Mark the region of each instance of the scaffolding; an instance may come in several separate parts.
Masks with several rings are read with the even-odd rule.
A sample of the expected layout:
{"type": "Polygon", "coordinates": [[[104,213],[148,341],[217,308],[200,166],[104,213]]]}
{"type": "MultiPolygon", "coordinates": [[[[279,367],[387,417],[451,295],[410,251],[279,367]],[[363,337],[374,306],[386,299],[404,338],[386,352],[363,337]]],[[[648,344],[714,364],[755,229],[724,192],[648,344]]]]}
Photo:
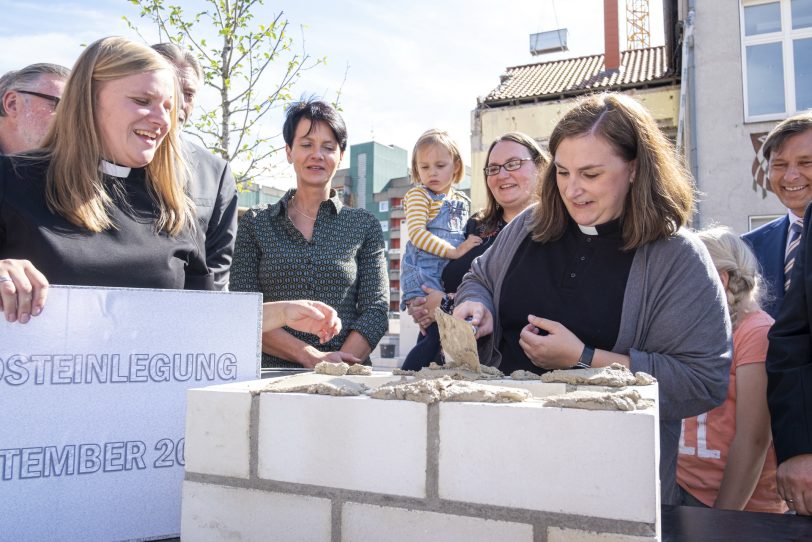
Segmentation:
{"type": "Polygon", "coordinates": [[[649,6],[649,0],[626,0],[626,18],[627,40],[627,50],[646,48],[650,46],[649,6]]]}

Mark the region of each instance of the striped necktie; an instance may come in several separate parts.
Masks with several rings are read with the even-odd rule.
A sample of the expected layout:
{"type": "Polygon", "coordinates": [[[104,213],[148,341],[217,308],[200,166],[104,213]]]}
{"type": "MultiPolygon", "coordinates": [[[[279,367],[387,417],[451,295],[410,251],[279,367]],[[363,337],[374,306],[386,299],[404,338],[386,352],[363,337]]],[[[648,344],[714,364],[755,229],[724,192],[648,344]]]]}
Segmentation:
{"type": "Polygon", "coordinates": [[[790,241],[786,252],[784,272],[785,270],[785,292],[789,289],[791,278],[791,274],[801,238],[801,233],[803,226],[803,221],[798,219],[790,228],[790,241]]]}

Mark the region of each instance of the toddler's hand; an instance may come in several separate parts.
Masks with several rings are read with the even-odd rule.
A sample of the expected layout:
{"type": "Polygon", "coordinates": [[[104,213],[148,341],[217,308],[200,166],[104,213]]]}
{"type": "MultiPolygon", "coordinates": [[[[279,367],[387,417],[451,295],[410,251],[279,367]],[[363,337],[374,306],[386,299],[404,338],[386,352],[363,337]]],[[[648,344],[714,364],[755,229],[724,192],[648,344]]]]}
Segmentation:
{"type": "Polygon", "coordinates": [[[468,252],[473,248],[482,244],[483,240],[479,237],[474,235],[469,235],[459,246],[452,250],[448,254],[448,259],[457,259],[461,257],[468,252]]]}

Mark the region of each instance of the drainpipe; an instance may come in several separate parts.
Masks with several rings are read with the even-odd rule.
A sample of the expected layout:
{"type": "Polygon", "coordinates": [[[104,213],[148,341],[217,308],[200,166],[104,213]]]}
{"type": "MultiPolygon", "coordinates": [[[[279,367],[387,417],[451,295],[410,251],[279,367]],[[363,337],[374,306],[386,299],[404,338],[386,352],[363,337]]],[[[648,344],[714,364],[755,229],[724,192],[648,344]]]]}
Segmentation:
{"type": "MultiPolygon", "coordinates": [[[[696,114],[696,95],[695,72],[694,43],[695,0],[688,0],[688,14],[685,21],[682,50],[682,57],[680,103],[677,142],[677,149],[679,153],[685,152],[688,160],[697,191],[701,193],[698,162],[696,114]],[[687,149],[683,148],[685,137],[686,109],[687,111],[687,149]]],[[[693,228],[702,228],[702,221],[701,202],[697,200],[693,228]]]]}

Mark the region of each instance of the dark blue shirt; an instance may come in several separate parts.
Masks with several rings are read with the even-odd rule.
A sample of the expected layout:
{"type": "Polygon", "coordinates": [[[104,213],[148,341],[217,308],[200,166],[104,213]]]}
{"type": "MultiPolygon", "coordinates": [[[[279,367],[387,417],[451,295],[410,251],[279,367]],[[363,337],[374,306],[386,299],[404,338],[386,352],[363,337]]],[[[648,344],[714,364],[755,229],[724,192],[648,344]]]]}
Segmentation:
{"type": "MultiPolygon", "coordinates": [[[[322,302],[334,308],[342,322],[342,331],[326,344],[320,345],[316,336],[285,328],[291,334],[322,351],[338,351],[352,330],[358,331],[374,349],[388,328],[389,289],[382,229],[377,219],[367,210],[345,207],[332,190],[330,199],[321,203],[314,226],[312,238],[309,242],[288,218],[287,208],[296,189],[290,191],[278,202],[260,210],[250,209],[239,222],[230,282],[230,290],[262,292],[264,301],[308,299],[322,302]]],[[[301,367],[287,360],[263,353],[263,367],[301,367]]]]}

